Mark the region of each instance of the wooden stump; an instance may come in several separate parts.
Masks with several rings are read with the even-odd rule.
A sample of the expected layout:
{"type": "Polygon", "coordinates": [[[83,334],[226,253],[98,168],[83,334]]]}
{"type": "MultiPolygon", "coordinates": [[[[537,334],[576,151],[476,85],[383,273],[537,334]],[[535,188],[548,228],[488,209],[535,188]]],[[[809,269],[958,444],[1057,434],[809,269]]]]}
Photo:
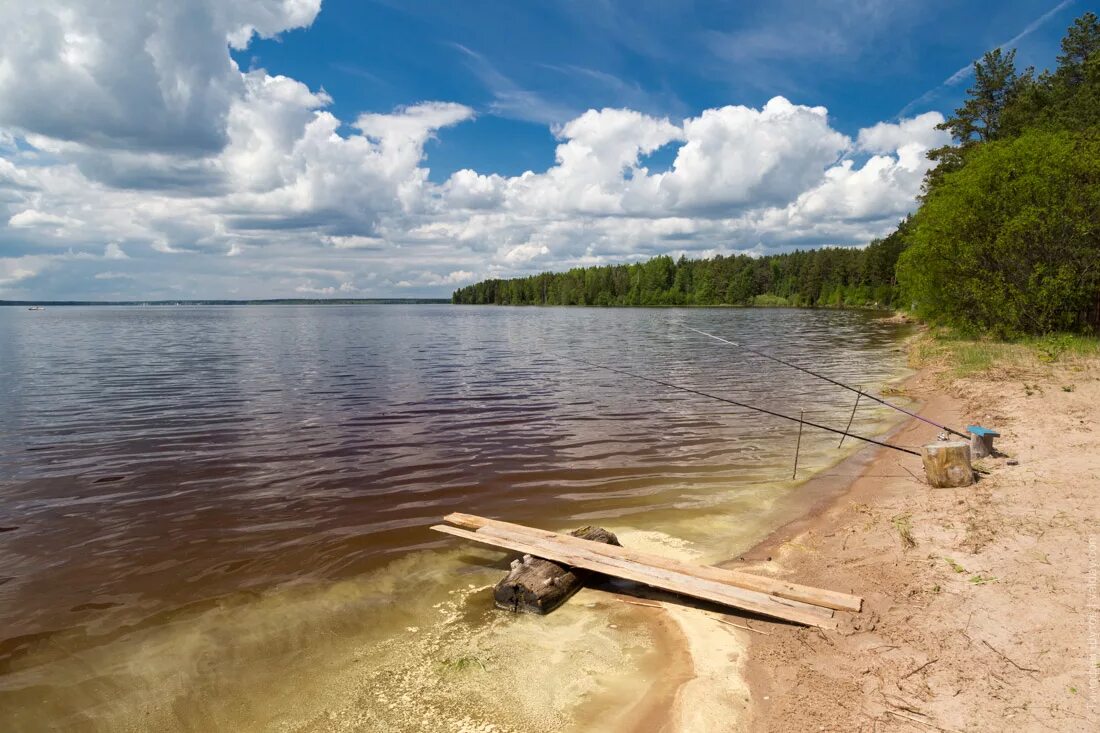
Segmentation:
{"type": "MultiPolygon", "coordinates": [[[[572,568],[529,555],[524,555],[522,560],[513,560],[509,574],[494,587],[494,600],[497,607],[506,610],[543,615],[553,611],[578,590],[591,575],[588,571],[572,568]]],[[[621,546],[616,536],[603,528],[587,526],[570,532],[571,535],[592,541],[621,546]]]]}
{"type": "Polygon", "coordinates": [[[921,450],[923,464],[930,485],[935,488],[964,487],[973,484],[974,476],[970,460],[970,447],[965,441],[941,441],[924,445],[921,450]]]}

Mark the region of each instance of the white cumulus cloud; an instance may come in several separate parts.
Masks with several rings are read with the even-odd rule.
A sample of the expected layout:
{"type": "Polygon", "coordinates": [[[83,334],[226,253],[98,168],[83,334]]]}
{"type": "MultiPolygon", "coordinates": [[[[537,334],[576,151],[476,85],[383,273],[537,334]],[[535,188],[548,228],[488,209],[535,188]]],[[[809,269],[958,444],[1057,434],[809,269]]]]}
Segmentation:
{"type": "Polygon", "coordinates": [[[850,137],[832,126],[826,109],[775,97],[759,108],[731,104],[677,119],[621,108],[591,109],[551,128],[558,142],[552,166],[511,176],[490,170],[460,169],[436,184],[430,176],[426,144],[452,125],[477,124],[473,108],[453,101],[424,101],[343,121],[335,116],[329,94],[285,75],[237,68],[228,50],[313,23],[320,0],[86,0],[0,4],[0,296],[94,295],[113,281],[128,280],[153,288],[146,297],[225,296],[440,294],[477,279],[591,264],[630,261],[661,253],[762,252],[799,245],[858,244],[888,232],[913,205],[928,164],[925,152],[946,141],[938,112],[869,127],[850,137]],[[126,274],[103,268],[104,260],[126,260],[126,274]],[[39,292],[46,272],[53,293],[39,292]]]}

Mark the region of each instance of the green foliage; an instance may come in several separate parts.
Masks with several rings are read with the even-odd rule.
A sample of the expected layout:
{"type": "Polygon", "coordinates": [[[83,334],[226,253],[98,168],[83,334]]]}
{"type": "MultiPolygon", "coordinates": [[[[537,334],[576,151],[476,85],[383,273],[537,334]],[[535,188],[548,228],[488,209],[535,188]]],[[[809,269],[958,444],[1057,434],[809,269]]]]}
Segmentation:
{"type": "Polygon", "coordinates": [[[755,258],[744,255],[697,260],[659,256],[642,263],[573,269],[563,273],[548,273],[507,280],[487,280],[455,291],[451,302],[465,304],[641,306],[664,305],[743,305],[772,306],[886,307],[893,303],[896,291],[895,266],[907,227],[904,221],[897,232],[862,249],[830,247],[755,258]]]}
{"type": "Polygon", "coordinates": [[[982,59],[974,63],[975,84],[967,90],[969,97],[960,108],[956,109],[955,116],[946,120],[937,128],[951,131],[953,137],[964,146],[973,142],[998,139],[1001,129],[1001,118],[1009,101],[1017,91],[1019,81],[1014,62],[1016,51],[1012,50],[1006,53],[999,48],[984,54],[982,59]]]}
{"type": "Polygon", "coordinates": [[[1100,45],[1100,20],[1090,12],[1077,19],[1063,40],[1058,69],[1037,76],[1032,68],[1016,74],[1013,51],[988,53],[975,66],[975,85],[968,90],[969,98],[940,128],[950,130],[958,144],[933,151],[929,156],[939,164],[927,176],[921,205],[905,241],[912,246],[899,258],[898,277],[906,302],[913,302],[923,317],[967,331],[1005,337],[1063,331],[1094,332],[1100,325],[1100,45]]]}
{"type": "Polygon", "coordinates": [[[911,228],[909,248],[899,258],[898,274],[908,301],[914,301],[918,313],[930,320],[1004,337],[1064,330],[1081,330],[1096,319],[1100,300],[1100,138],[1093,130],[1086,134],[1032,130],[1013,140],[985,143],[968,153],[965,166],[946,175],[927,194],[911,228]]]}
{"type": "Polygon", "coordinates": [[[1040,361],[1047,363],[1051,363],[1055,362],[1070,349],[1073,343],[1073,338],[1068,334],[1049,334],[1036,344],[1036,349],[1038,352],[1040,361]]]}

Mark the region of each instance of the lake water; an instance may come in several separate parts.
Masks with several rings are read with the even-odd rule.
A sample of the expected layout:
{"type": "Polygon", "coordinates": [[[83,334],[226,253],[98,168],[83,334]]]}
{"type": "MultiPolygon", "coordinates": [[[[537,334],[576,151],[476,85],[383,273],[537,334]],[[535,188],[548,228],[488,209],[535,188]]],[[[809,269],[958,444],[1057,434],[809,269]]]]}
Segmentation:
{"type": "MultiPolygon", "coordinates": [[[[611,365],[844,428],[855,397],[849,392],[693,333],[688,326],[714,332],[872,390],[903,373],[902,330],[859,312],[744,309],[572,309],[380,305],[360,306],[0,308],[0,726],[1,730],[456,730],[493,722],[502,730],[542,730],[568,723],[574,702],[614,694],[616,678],[644,668],[651,650],[645,631],[569,605],[545,619],[514,618],[492,610],[488,586],[500,577],[506,556],[427,531],[444,513],[463,511],[556,529],[599,523],[641,541],[677,546],[712,562],[749,547],[798,503],[791,475],[797,425],[576,363],[572,357],[611,365]],[[572,670],[538,686],[516,682],[550,654],[572,670]],[[570,638],[584,638],[585,658],[561,648],[570,638]]],[[[837,436],[807,430],[802,442],[800,479],[838,459],[837,436]]],[[[881,432],[893,417],[867,406],[856,415],[853,432],[881,432]]]]}

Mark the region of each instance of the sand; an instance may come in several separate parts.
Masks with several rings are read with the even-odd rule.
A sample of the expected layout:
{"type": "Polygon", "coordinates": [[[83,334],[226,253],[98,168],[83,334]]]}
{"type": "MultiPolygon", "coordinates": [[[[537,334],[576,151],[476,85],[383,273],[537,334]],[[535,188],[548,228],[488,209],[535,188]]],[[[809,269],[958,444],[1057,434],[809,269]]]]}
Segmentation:
{"type": "MultiPolygon", "coordinates": [[[[920,414],[957,427],[974,421],[1000,429],[999,455],[976,463],[985,473],[974,487],[932,490],[924,481],[919,458],[871,446],[805,484],[807,514],[781,528],[729,566],[862,595],[866,600],[862,614],[849,614],[834,633],[753,619],[747,623],[764,634],[732,628],[692,608],[642,609],[672,619],[681,633],[680,654],[669,654],[669,683],[649,693],[646,720],[624,730],[682,732],[742,730],[767,731],[1080,731],[1100,728],[1100,364],[1097,360],[1016,369],[980,379],[950,378],[942,369],[926,368],[907,381],[903,390],[923,404],[920,414]]],[[[913,447],[935,438],[936,429],[913,419],[892,432],[891,441],[913,447]]]]}

